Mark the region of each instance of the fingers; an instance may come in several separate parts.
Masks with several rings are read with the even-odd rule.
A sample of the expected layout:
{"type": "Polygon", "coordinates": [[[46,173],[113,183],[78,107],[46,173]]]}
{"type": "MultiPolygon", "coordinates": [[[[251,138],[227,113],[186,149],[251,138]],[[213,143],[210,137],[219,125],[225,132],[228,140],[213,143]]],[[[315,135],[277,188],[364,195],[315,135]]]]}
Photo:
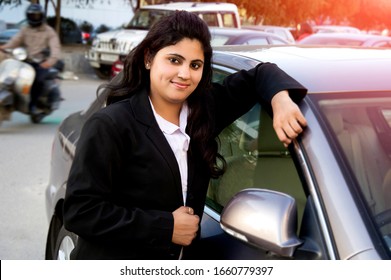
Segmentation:
{"type": "Polygon", "coordinates": [[[307,121],[306,120],[298,108],[283,115],[275,116],[273,125],[279,139],[286,147],[301,133],[302,133],[304,129],[307,125],[307,121]]]}
{"type": "Polygon", "coordinates": [[[193,240],[196,236],[199,228],[199,217],[196,215],[194,215],[194,210],[190,207],[182,206],[173,212],[174,222],[174,227],[172,239],[173,243],[185,246],[190,245],[193,240]]]}
{"type": "Polygon", "coordinates": [[[292,101],[287,91],[281,91],[274,96],[272,100],[273,118],[273,126],[275,130],[280,141],[287,147],[303,130],[307,125],[306,119],[304,117],[297,104],[292,101]]]}
{"type": "Polygon", "coordinates": [[[181,207],[174,211],[173,213],[177,213],[175,212],[181,213],[185,213],[190,215],[194,215],[194,209],[188,206],[181,206],[181,207]]]}

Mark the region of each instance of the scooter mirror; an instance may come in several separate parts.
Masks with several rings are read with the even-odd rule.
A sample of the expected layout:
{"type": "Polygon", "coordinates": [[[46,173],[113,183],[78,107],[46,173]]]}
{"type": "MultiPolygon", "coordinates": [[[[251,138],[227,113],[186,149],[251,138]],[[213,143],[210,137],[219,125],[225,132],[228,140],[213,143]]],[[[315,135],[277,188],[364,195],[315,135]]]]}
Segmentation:
{"type": "Polygon", "coordinates": [[[15,48],[12,52],[13,57],[18,60],[22,61],[26,59],[27,57],[27,53],[25,49],[23,48],[15,48]]]}

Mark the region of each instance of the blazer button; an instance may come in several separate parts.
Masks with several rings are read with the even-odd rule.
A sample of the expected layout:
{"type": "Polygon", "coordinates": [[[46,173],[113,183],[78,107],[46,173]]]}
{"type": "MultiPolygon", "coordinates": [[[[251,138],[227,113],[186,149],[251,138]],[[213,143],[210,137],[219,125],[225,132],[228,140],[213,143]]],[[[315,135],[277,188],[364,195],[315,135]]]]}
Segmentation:
{"type": "Polygon", "coordinates": [[[155,238],[153,239],[151,239],[149,243],[150,243],[150,244],[155,246],[157,244],[158,240],[155,238]]]}

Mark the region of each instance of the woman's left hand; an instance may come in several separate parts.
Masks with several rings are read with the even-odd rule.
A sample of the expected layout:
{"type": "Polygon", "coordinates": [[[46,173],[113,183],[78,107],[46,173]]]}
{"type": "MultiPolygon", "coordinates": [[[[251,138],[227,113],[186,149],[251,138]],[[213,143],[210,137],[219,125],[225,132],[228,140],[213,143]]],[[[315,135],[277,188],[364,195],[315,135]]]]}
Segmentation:
{"type": "Polygon", "coordinates": [[[307,122],[299,108],[296,103],[293,102],[289,95],[288,91],[284,90],[277,93],[272,99],[271,103],[273,111],[273,126],[279,139],[284,145],[286,147],[300,134],[307,125],[307,122]]]}

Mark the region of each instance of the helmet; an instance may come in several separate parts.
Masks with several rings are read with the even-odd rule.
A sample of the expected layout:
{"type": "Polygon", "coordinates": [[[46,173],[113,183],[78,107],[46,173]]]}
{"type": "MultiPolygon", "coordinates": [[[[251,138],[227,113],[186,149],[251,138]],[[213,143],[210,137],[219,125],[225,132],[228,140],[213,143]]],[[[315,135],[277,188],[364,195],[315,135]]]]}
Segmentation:
{"type": "Polygon", "coordinates": [[[31,27],[36,27],[41,26],[45,19],[45,15],[44,10],[42,6],[38,4],[30,4],[26,11],[26,16],[28,23],[31,27]]]}

